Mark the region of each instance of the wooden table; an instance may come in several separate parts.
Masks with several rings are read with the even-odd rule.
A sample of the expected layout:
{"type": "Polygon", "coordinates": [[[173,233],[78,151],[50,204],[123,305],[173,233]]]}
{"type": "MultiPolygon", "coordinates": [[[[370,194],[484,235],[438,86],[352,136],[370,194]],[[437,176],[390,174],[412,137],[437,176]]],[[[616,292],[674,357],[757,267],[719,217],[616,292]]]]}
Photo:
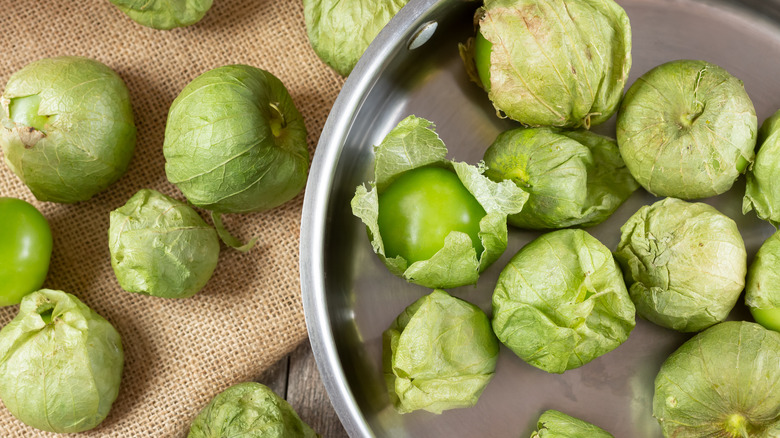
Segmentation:
{"type": "Polygon", "coordinates": [[[330,402],[320,377],[309,342],[307,340],[288,356],[277,363],[263,374],[257,381],[266,385],[288,401],[304,422],[310,426],[324,438],[349,438],[330,402]]]}

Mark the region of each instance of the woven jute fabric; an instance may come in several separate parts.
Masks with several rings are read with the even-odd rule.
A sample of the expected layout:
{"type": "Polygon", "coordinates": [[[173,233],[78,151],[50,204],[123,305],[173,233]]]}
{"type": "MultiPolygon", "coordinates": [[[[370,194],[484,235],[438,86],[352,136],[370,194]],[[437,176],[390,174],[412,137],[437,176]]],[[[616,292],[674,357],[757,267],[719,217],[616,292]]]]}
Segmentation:
{"type": "MultiPolygon", "coordinates": [[[[111,269],[107,237],[110,211],[123,205],[137,190],[149,187],[184,201],[183,195],[166,179],[162,149],[167,112],[173,100],[187,83],[207,70],[228,64],[247,64],[270,71],[283,81],[305,120],[311,153],[343,81],[317,58],[308,43],[300,0],[214,0],[214,5],[202,21],[187,28],[164,31],[147,28],[133,22],[107,0],[70,1],[60,0],[0,0],[0,28],[3,32],[0,66],[0,85],[4,85],[10,75],[28,63],[48,56],[77,55],[93,58],[113,68],[129,87],[138,135],[136,150],[128,172],[116,183],[90,200],[71,205],[37,202],[24,184],[2,163],[0,167],[0,195],[21,198],[33,203],[48,219],[55,239],[51,266],[45,287],[71,292],[114,325],[121,334],[125,353],[125,365],[120,392],[108,418],[96,429],[76,436],[97,437],[185,437],[192,419],[214,395],[233,384],[254,379],[307,338],[300,294],[298,251],[302,195],[270,212],[224,216],[225,226],[243,241],[259,234],[259,244],[247,254],[222,246],[218,267],[206,287],[195,298],[171,300],[128,293],[121,289],[111,269]]],[[[58,437],[27,427],[0,405],[0,437],[58,437]]],[[[6,325],[18,312],[18,306],[0,308],[0,325],[6,325]]]]}

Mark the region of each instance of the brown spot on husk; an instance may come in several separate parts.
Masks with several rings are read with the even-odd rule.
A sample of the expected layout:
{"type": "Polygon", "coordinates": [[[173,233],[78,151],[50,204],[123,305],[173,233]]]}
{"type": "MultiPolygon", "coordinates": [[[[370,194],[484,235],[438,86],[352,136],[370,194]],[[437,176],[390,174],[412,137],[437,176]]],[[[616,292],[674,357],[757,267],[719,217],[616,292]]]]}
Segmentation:
{"type": "Polygon", "coordinates": [[[30,149],[34,147],[42,138],[46,137],[46,134],[29,126],[17,125],[15,129],[20,140],[23,144],[26,149],[30,149]]]}
{"type": "Polygon", "coordinates": [[[541,18],[538,15],[538,6],[534,5],[528,5],[521,8],[518,13],[523,20],[528,30],[532,35],[536,35],[538,36],[543,25],[541,18]]]}

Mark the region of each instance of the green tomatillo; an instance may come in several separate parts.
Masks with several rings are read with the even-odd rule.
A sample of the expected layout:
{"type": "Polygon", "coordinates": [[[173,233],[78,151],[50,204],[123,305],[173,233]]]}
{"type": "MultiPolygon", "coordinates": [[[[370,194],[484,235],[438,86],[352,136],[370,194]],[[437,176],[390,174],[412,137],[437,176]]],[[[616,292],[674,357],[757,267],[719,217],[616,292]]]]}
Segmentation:
{"type": "Polygon", "coordinates": [[[605,220],[639,187],[628,171],[614,140],[582,129],[569,131],[552,128],[516,128],[502,133],[486,151],[484,159],[488,169],[484,174],[495,181],[511,180],[529,195],[528,201],[520,213],[509,216],[508,222],[517,227],[533,229],[551,229],[575,226],[593,226],[605,220]]]}
{"type": "Polygon", "coordinates": [[[747,268],[746,248],[736,222],[706,203],[692,203],[672,198],[667,198],[653,204],[641,207],[621,228],[621,238],[614,255],[621,265],[631,298],[635,304],[639,315],[661,326],[683,332],[699,331],[724,320],[734,306],[744,287],[747,268]]]}
{"type": "Polygon", "coordinates": [[[655,390],[653,398],[653,415],[661,425],[664,437],[671,438],[696,437],[749,438],[772,438],[780,436],[780,334],[764,328],[757,324],[743,321],[727,321],[716,325],[694,336],[668,357],[661,367],[655,381],[655,390]]]}
{"type": "Polygon", "coordinates": [[[407,307],[383,334],[383,371],[391,402],[398,413],[408,413],[419,409],[438,414],[447,409],[470,407],[476,404],[481,394],[494,375],[499,351],[499,344],[490,326],[490,321],[483,311],[475,305],[451,296],[443,290],[435,290],[407,307]]]}
{"type": "Polygon", "coordinates": [[[20,199],[2,197],[0,201],[0,306],[7,306],[20,303],[24,296],[39,289],[42,285],[47,275],[52,251],[52,234],[46,218],[32,205],[20,199]]]}
{"type": "Polygon", "coordinates": [[[777,268],[780,263],[780,233],[776,232],[764,242],[758,251],[748,271],[745,289],[745,301],[756,321],[766,328],[780,332],[780,273],[777,268]]]}
{"type": "Polygon", "coordinates": [[[304,16],[309,40],[314,51],[327,65],[343,76],[349,75],[368,46],[391,19],[407,4],[408,0],[303,0],[304,16]]]}
{"type": "Polygon", "coordinates": [[[246,382],[229,387],[214,397],[193,421],[187,438],[216,438],[237,437],[254,438],[321,438],[318,434],[300,419],[298,415],[288,403],[269,388],[257,382],[246,382]]]}
{"type": "Polygon", "coordinates": [[[205,72],[188,84],[174,101],[169,111],[163,150],[166,161],[165,169],[168,180],[177,186],[193,205],[212,211],[217,230],[228,245],[245,249],[241,244],[224,230],[219,215],[223,213],[242,213],[268,210],[285,203],[300,193],[306,183],[309,160],[306,129],[302,118],[283,83],[269,72],[248,65],[227,65],[205,72]]]}
{"type": "Polygon", "coordinates": [[[446,160],[447,149],[434,130],[431,122],[415,116],[409,116],[398,124],[375,149],[374,180],[368,190],[364,185],[358,186],[351,203],[353,213],[366,224],[373,249],[391,272],[413,283],[432,288],[450,288],[475,283],[483,270],[497,259],[506,248],[508,239],[506,224],[507,215],[519,212],[529,196],[510,181],[495,182],[483,175],[484,168],[446,160]]]}
{"type": "Polygon", "coordinates": [[[479,222],[486,214],[485,210],[461,182],[455,173],[447,169],[432,167],[426,167],[408,171],[391,183],[379,197],[379,230],[384,239],[386,255],[390,257],[402,256],[410,263],[428,259],[443,247],[447,235],[452,231],[465,232],[471,239],[477,254],[481,254],[484,249],[479,237],[479,222]]]}
{"type": "Polygon", "coordinates": [[[149,189],[142,189],[129,199],[125,205],[111,212],[108,236],[112,267],[119,283],[125,291],[167,298],[189,298],[202,289],[211,277],[218,263],[219,243],[217,232],[202,219],[189,205],[149,189]]]}
{"type": "Polygon", "coordinates": [[[45,201],[71,203],[87,200],[113,183],[123,175],[129,165],[136,144],[136,133],[128,88],[120,77],[106,65],[88,58],[71,56],[61,56],[32,62],[11,76],[0,99],[0,146],[3,150],[6,164],[26,184],[38,200],[45,201]]]}
{"type": "Polygon", "coordinates": [[[474,17],[479,29],[476,36],[459,48],[470,78],[485,89],[497,112],[528,126],[587,127],[607,121],[617,109],[631,66],[631,34],[629,20],[624,10],[613,0],[486,0],[474,17]]]}
{"type": "Polygon", "coordinates": [[[754,209],[759,219],[768,220],[776,229],[780,224],[780,184],[776,184],[780,177],[780,111],[778,111],[763,122],[758,132],[757,151],[754,163],[748,169],[746,176],[746,187],[742,210],[744,214],[754,209]]]}
{"type": "Polygon", "coordinates": [[[511,259],[500,275],[492,297],[493,312],[492,327],[499,340],[527,363],[550,373],[561,373],[581,366],[615,349],[627,339],[635,325],[635,307],[630,298],[618,266],[608,248],[584,230],[576,229],[564,229],[544,234],[526,245],[511,259]]]}
{"type": "Polygon", "coordinates": [[[721,194],[729,189],[740,174],[745,172],[754,159],[757,133],[757,121],[754,107],[741,81],[719,66],[704,61],[690,60],[677,60],[657,66],[640,77],[628,90],[618,112],[616,134],[620,152],[633,177],[651,194],[685,199],[697,199],[721,194]]]}
{"type": "Polygon", "coordinates": [[[24,297],[15,318],[0,330],[0,398],[7,409],[17,418],[31,427],[55,433],[77,433],[95,428],[106,418],[118,394],[124,362],[124,355],[120,335],[112,325],[73,295],[57,290],[42,289],[24,297]]]}
{"type": "Polygon", "coordinates": [[[531,438],[615,438],[611,434],[600,428],[594,425],[556,410],[546,410],[540,417],[537,423],[537,429],[531,436],[531,438]]]}
{"type": "Polygon", "coordinates": [[[131,19],[140,24],[152,28],[164,30],[188,26],[196,23],[202,19],[211,7],[213,0],[109,0],[131,19]]]}

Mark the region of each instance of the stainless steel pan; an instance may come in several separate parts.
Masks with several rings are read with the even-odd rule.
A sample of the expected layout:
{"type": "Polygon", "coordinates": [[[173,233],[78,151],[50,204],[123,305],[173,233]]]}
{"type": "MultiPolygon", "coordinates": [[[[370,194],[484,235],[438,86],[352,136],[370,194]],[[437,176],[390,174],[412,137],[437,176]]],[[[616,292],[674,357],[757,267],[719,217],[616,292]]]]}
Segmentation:
{"type": "MultiPolygon", "coordinates": [[[[475,164],[499,132],[516,125],[497,118],[484,92],[468,81],[456,49],[472,32],[472,16],[479,3],[461,0],[412,0],[375,40],[345,84],[325,126],[314,160],[304,203],[300,256],[303,299],[311,342],[324,382],[336,410],[351,437],[527,437],[543,409],[555,408],[597,424],[620,438],[654,438],[662,435],[651,413],[653,380],[663,360],[688,337],[640,320],[627,342],[615,350],[578,369],[554,376],[527,365],[504,347],[501,351],[496,375],[475,407],[435,415],[427,413],[396,414],[389,405],[381,370],[381,334],[404,308],[429,291],[391,275],[372,251],[363,224],[351,214],[349,203],[357,185],[372,179],[373,147],[402,118],[412,113],[434,121],[453,158],[475,164]]],[[[762,121],[780,107],[780,2],[773,0],[618,0],[630,17],[633,33],[633,65],[630,82],[651,68],[666,61],[683,58],[702,59],[716,63],[743,80],[762,121]]],[[[707,200],[737,221],[748,248],[750,258],[774,229],[751,214],[741,215],[742,178],[729,193],[707,200]]],[[[491,294],[498,275],[511,256],[538,233],[510,229],[510,243],[505,255],[483,274],[477,286],[454,289],[449,292],[489,311],[491,294]]],[[[619,228],[638,207],[655,199],[641,189],[606,222],[588,230],[613,250],[619,241],[619,228]]],[[[731,318],[750,319],[741,301],[731,318]]],[[[614,123],[608,123],[596,131],[614,136],[614,123]]]]}

